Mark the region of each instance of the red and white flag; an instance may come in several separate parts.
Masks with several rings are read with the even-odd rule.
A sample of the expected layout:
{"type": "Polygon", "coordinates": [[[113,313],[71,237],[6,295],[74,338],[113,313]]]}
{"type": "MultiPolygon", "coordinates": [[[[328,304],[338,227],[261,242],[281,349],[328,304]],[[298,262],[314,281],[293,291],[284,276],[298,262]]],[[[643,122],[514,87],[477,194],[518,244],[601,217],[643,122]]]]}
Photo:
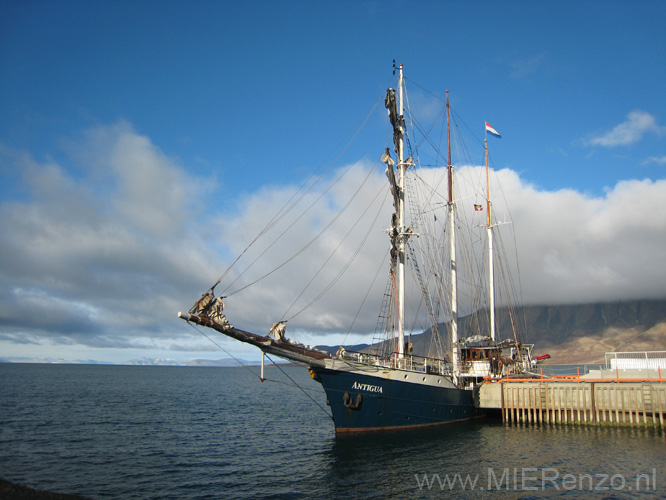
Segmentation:
{"type": "Polygon", "coordinates": [[[487,122],[485,122],[485,130],[491,134],[499,138],[501,138],[501,135],[487,122]]]}

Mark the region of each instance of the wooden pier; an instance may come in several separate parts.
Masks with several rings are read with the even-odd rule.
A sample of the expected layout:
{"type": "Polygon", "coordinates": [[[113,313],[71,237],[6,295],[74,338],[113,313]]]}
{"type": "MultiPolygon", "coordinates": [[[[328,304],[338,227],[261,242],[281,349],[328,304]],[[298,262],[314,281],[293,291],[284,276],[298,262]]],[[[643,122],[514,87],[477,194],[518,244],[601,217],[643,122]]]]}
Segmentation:
{"type": "Polygon", "coordinates": [[[503,421],[511,423],[527,423],[601,425],[636,425],[657,427],[663,429],[666,413],[666,379],[662,379],[660,370],[651,378],[649,373],[626,373],[620,378],[620,371],[602,373],[583,375],[528,378],[506,378],[486,381],[479,389],[477,403],[480,408],[501,410],[503,421]]]}

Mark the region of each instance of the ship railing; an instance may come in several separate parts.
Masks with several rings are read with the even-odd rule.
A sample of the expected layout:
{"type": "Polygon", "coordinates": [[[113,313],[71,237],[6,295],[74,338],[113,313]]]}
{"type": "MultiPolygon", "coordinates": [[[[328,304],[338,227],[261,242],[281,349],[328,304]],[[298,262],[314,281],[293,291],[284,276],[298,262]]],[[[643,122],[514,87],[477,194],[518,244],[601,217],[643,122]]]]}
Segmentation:
{"type": "Polygon", "coordinates": [[[350,351],[345,351],[338,354],[337,358],[347,361],[369,365],[379,368],[394,369],[423,373],[443,375],[450,375],[452,371],[450,364],[446,360],[421,356],[406,354],[401,358],[394,354],[388,357],[370,353],[350,351]]]}

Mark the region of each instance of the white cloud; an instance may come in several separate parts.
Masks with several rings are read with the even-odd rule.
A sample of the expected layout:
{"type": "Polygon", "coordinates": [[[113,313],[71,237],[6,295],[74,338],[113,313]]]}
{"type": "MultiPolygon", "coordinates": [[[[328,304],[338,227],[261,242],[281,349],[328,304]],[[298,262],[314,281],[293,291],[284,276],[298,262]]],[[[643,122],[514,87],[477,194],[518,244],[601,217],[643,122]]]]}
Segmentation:
{"type": "MultiPolygon", "coordinates": [[[[27,194],[23,199],[4,201],[0,206],[0,336],[2,345],[40,343],[83,345],[96,347],[202,349],[199,335],[176,318],[217,278],[254,237],[292,196],[295,186],[266,187],[233,204],[243,209],[240,213],[204,214],[209,191],[201,189],[204,180],[194,178],[126,123],[96,129],[71,145],[72,164],[37,161],[26,153],[2,154],[1,159],[19,168],[27,194]]],[[[328,189],[313,187],[285,219],[278,221],[260,242],[247,251],[216,291],[232,292],[266,275],[262,281],[226,299],[228,319],[237,327],[265,333],[273,322],[293,316],[319,294],[323,297],[289,323],[290,335],[312,339],[325,332],[340,338],[355,319],[355,332],[370,332],[365,341],[371,341],[388,271],[386,257],[388,238],[383,231],[389,224],[390,206],[382,168],[359,162],[328,189]],[[375,286],[359,316],[355,317],[373,279],[375,286]],[[324,288],[349,264],[347,271],[329,291],[324,288]],[[349,203],[348,209],[331,224],[335,213],[349,203]],[[358,185],[367,188],[350,201],[358,185]],[[362,242],[364,251],[352,259],[362,242]],[[231,284],[247,266],[248,271],[231,284]],[[330,223],[328,230],[317,236],[330,223]]],[[[596,198],[573,190],[544,191],[524,182],[515,171],[504,169],[495,174],[503,189],[493,188],[495,213],[513,224],[498,229],[498,241],[510,255],[517,244],[524,302],[549,304],[666,297],[666,268],[663,264],[663,250],[666,246],[666,219],[663,204],[666,194],[666,180],[624,180],[596,198]]],[[[474,218],[472,204],[481,201],[477,186],[484,177],[482,168],[459,168],[460,208],[474,218]]],[[[422,175],[434,177],[443,172],[431,168],[422,175]]]]}
{"type": "MultiPolygon", "coordinates": [[[[666,220],[660,201],[666,197],[666,181],[622,181],[601,197],[591,197],[575,190],[543,191],[523,182],[516,172],[506,169],[495,173],[503,188],[494,190],[498,196],[502,192],[509,201],[495,200],[495,214],[512,225],[501,226],[496,232],[508,254],[513,255],[517,246],[524,301],[530,304],[555,304],[666,297],[666,271],[663,267],[663,249],[666,244],[666,220]]],[[[381,229],[388,226],[388,218],[383,214],[366,248],[375,254],[360,259],[359,265],[320,301],[293,321],[293,327],[309,332],[336,332],[350,323],[375,275],[379,273],[369,305],[356,320],[356,331],[372,331],[377,318],[378,304],[384,289],[387,264],[384,260],[388,239],[381,229]]],[[[352,215],[341,218],[339,226],[334,226],[332,240],[319,240],[290,267],[286,267],[259,284],[227,299],[227,312],[232,323],[245,321],[263,331],[273,322],[284,318],[287,309],[292,313],[307,301],[301,298],[296,307],[288,309],[293,300],[316,272],[319,265],[341,239],[345,229],[353,224],[352,215]]],[[[307,216],[295,234],[274,247],[255,264],[252,275],[259,276],[278,265],[303,246],[349,194],[359,178],[345,181],[347,188],[333,194],[316,216],[307,216]]],[[[268,212],[270,206],[282,206],[288,195],[280,189],[258,194],[246,201],[247,209],[221,237],[230,237],[237,227],[248,227],[254,224],[253,231],[258,230],[257,214],[268,212]]],[[[471,212],[473,204],[483,199],[483,194],[477,194],[485,173],[480,167],[459,168],[460,210],[471,212]]],[[[337,256],[330,262],[332,269],[319,276],[324,283],[346,262],[343,256],[337,256]]],[[[479,217],[471,224],[482,224],[484,215],[469,213],[465,217],[479,217]]],[[[384,182],[382,175],[372,178],[373,189],[384,182]]],[[[434,178],[443,172],[431,169],[424,175],[434,178]]],[[[320,290],[315,287],[304,296],[312,297],[320,290]]],[[[476,234],[476,243],[483,243],[485,236],[476,234]]],[[[355,247],[346,245],[345,256],[349,255],[355,247]]],[[[281,235],[283,228],[276,228],[275,235],[281,235]]],[[[383,208],[389,213],[390,202],[383,208]]],[[[365,197],[359,206],[369,201],[365,197]]]]}
{"type": "Polygon", "coordinates": [[[528,75],[536,72],[541,66],[545,58],[545,54],[542,53],[527,59],[512,61],[511,66],[512,70],[510,76],[515,79],[521,79],[528,75]]]}
{"type": "Polygon", "coordinates": [[[630,145],[639,141],[648,133],[653,133],[659,135],[665,134],[666,127],[659,126],[655,117],[649,113],[639,110],[634,110],[627,115],[627,120],[619,124],[609,131],[587,141],[589,145],[605,147],[615,147],[619,146],[630,145]]]}
{"type": "Polygon", "coordinates": [[[206,282],[206,252],[195,232],[187,232],[186,220],[197,217],[198,183],[125,123],[93,130],[83,142],[78,144],[84,164],[64,167],[52,161],[40,163],[27,154],[4,154],[2,160],[13,164],[28,191],[27,200],[5,201],[0,207],[0,252],[3,256],[0,272],[0,291],[2,298],[0,336],[21,341],[25,337],[44,337],[93,345],[135,345],[141,337],[171,335],[176,328],[165,318],[172,317],[189,294],[195,294],[206,282]]]}
{"type": "Polygon", "coordinates": [[[664,156],[659,157],[655,156],[652,156],[648,158],[642,162],[642,165],[654,164],[658,164],[662,165],[666,164],[666,155],[664,156]]]}
{"type": "Polygon", "coordinates": [[[660,201],[666,194],[666,180],[621,181],[603,197],[592,198],[575,191],[540,192],[522,186],[518,195],[519,204],[518,213],[514,210],[525,296],[530,303],[578,303],[616,300],[666,297],[666,271],[662,270],[663,249],[666,244],[666,222],[660,201]]]}

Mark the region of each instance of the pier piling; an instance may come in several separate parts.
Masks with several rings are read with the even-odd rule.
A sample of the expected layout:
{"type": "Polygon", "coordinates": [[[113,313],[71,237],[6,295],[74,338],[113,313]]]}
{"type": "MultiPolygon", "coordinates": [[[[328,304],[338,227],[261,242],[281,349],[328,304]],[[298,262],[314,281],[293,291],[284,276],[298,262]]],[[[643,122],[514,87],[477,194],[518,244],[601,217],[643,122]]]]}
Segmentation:
{"type": "Polygon", "coordinates": [[[621,379],[617,376],[612,379],[588,379],[578,376],[547,379],[504,379],[484,383],[480,388],[479,407],[500,410],[503,420],[509,423],[595,425],[635,425],[664,428],[664,413],[666,413],[666,385],[662,379],[651,380],[621,379]]]}

